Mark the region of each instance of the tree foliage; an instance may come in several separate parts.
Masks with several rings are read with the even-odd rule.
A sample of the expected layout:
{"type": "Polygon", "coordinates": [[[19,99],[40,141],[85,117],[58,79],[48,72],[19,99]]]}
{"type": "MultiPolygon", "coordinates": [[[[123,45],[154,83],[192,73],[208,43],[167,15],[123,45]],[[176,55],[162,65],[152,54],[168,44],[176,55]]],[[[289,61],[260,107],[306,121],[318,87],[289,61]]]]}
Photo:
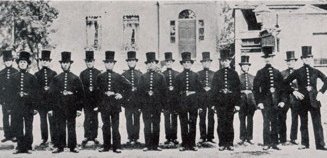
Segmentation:
{"type": "Polygon", "coordinates": [[[234,37],[235,39],[234,32],[234,19],[232,13],[233,15],[233,9],[228,2],[224,1],[221,4],[222,11],[219,13],[222,18],[222,24],[219,32],[220,32],[217,38],[217,46],[218,50],[223,49],[232,49],[231,47],[233,46],[234,42],[234,37]]]}
{"type": "Polygon", "coordinates": [[[34,58],[37,58],[39,52],[41,48],[48,48],[50,49],[54,47],[51,43],[49,36],[50,33],[54,33],[56,30],[49,28],[55,19],[57,19],[59,13],[57,9],[49,5],[49,1],[41,0],[39,1],[0,1],[0,25],[2,26],[0,30],[0,38],[2,41],[0,44],[0,49],[11,49],[16,52],[23,50],[28,51],[32,53],[34,58]]]}

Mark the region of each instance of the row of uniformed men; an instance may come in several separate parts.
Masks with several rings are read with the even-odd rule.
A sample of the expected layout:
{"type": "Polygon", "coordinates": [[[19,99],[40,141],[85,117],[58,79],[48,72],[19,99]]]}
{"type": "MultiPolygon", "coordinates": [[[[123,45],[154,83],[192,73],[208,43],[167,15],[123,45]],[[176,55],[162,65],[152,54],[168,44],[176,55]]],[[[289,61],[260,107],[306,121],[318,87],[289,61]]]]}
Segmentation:
{"type": "MultiPolygon", "coordinates": [[[[107,71],[102,73],[94,67],[94,55],[93,51],[87,51],[85,61],[88,68],[80,73],[80,78],[69,72],[70,66],[73,62],[69,52],[62,52],[61,66],[64,71],[58,75],[49,68],[50,58],[50,51],[42,51],[41,61],[43,68],[33,76],[26,71],[30,61],[28,52],[21,52],[17,61],[20,71],[16,73],[11,66],[12,58],[11,52],[4,52],[5,69],[1,71],[1,99],[5,116],[10,112],[13,126],[17,132],[11,132],[8,119],[4,119],[5,131],[5,141],[16,136],[18,141],[18,147],[16,153],[24,153],[31,149],[33,139],[32,132],[33,110],[37,109],[40,113],[43,144],[46,144],[48,138],[47,113],[53,115],[49,121],[50,125],[51,140],[56,148],[53,153],[61,153],[66,145],[65,129],[68,125],[68,146],[72,152],[78,152],[76,146],[75,117],[83,107],[85,114],[85,139],[81,145],[85,145],[88,141],[96,141],[98,124],[97,114],[100,110],[103,123],[103,147],[100,151],[107,151],[112,147],[114,152],[120,153],[119,113],[124,105],[129,143],[133,144],[138,143],[140,110],[143,114],[145,141],[146,147],[143,151],[152,150],[158,150],[159,138],[160,112],[164,109],[166,138],[165,144],[173,143],[177,145],[177,113],[180,117],[182,137],[181,151],[188,150],[198,150],[195,146],[195,131],[198,112],[200,116],[200,131],[202,141],[213,141],[214,115],[214,110],[217,110],[218,122],[219,150],[233,150],[233,118],[235,111],[240,111],[240,135],[241,143],[247,142],[252,144],[253,118],[254,111],[258,107],[262,110],[264,118],[264,149],[279,149],[276,144],[286,142],[286,115],[289,105],[292,105],[292,125],[291,142],[295,144],[297,128],[297,118],[299,114],[301,120],[302,148],[309,148],[307,129],[307,111],[314,113],[313,120],[317,149],[325,149],[321,124],[319,106],[319,98],[321,94],[316,91],[316,80],[319,76],[325,83],[326,78],[321,72],[311,67],[308,63],[312,58],[311,47],[303,47],[302,57],[306,71],[306,82],[302,82],[303,73],[293,73],[284,82],[282,74],[271,65],[271,60],[273,56],[271,47],[263,47],[264,57],[267,65],[259,71],[255,77],[247,73],[250,65],[248,56],[242,56],[241,68],[243,72],[240,76],[230,66],[231,57],[228,50],[221,51],[221,63],[223,68],[215,73],[209,70],[211,61],[209,52],[204,52],[202,61],[204,69],[197,73],[190,70],[193,63],[190,52],[182,52],[182,61],[179,62],[185,67],[182,73],[172,70],[172,53],[165,53],[167,70],[163,74],[156,71],[158,60],[156,60],[154,52],[146,53],[148,72],[142,75],[140,71],[134,69],[138,60],[134,51],[128,52],[127,64],[131,68],[120,75],[114,72],[113,68],[116,62],[113,51],[107,51],[104,62],[107,71]],[[283,97],[284,93],[293,93],[290,97],[283,97]],[[299,83],[289,85],[295,78],[299,83]],[[206,126],[207,110],[208,112],[208,130],[206,126]],[[305,86],[306,90],[302,91],[301,86],[305,86]],[[25,124],[25,132],[24,134],[23,120],[25,124]],[[111,133],[113,140],[111,144],[111,133]],[[296,84],[299,88],[295,89],[296,84]]],[[[287,52],[288,61],[290,69],[283,71],[285,79],[290,73],[293,61],[295,61],[294,52],[287,52]]],[[[321,92],[326,90],[325,84],[321,92]]]]}

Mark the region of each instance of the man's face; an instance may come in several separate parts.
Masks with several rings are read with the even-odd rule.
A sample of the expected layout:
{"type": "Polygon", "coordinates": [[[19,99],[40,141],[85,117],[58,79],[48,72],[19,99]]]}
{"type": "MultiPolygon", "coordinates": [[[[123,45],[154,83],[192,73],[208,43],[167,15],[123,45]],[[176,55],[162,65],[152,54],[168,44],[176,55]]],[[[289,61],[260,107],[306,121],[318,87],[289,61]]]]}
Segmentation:
{"type": "Polygon", "coordinates": [[[108,70],[113,70],[115,63],[116,62],[105,62],[105,68],[108,70]]]}
{"type": "Polygon", "coordinates": [[[71,63],[69,62],[63,62],[62,61],[61,66],[64,71],[68,71],[70,69],[71,63]]]}
{"type": "Polygon", "coordinates": [[[264,58],[265,63],[268,64],[273,64],[273,58],[274,60],[273,56],[269,56],[269,57],[264,58]]]}
{"type": "Polygon", "coordinates": [[[225,60],[221,60],[221,64],[223,68],[230,67],[231,60],[227,59],[223,59],[225,60]]]}
{"type": "Polygon", "coordinates": [[[25,60],[20,60],[18,63],[19,68],[23,70],[26,70],[28,66],[28,62],[25,60]]]}
{"type": "Polygon", "coordinates": [[[211,63],[211,61],[206,61],[202,62],[202,64],[203,68],[208,68],[209,70],[211,63]]]}
{"type": "Polygon", "coordinates": [[[307,65],[313,66],[314,61],[313,58],[314,57],[305,57],[307,58],[302,58],[303,63],[307,65]]]}
{"type": "Polygon", "coordinates": [[[41,66],[44,67],[49,67],[50,63],[50,61],[48,60],[40,60],[41,66]]]}
{"type": "Polygon", "coordinates": [[[286,61],[288,62],[286,63],[289,69],[290,68],[294,68],[295,66],[296,60],[288,60],[290,61],[286,61]]]}
{"type": "Polygon", "coordinates": [[[127,63],[128,67],[131,68],[135,68],[136,66],[136,60],[128,60],[127,63]]]}
{"type": "Polygon", "coordinates": [[[153,62],[149,62],[145,65],[147,65],[148,70],[152,70],[152,71],[156,70],[156,67],[157,65],[155,61],[151,61],[153,62]]]}
{"type": "Polygon", "coordinates": [[[246,64],[242,65],[241,66],[241,70],[244,72],[248,72],[249,70],[250,65],[246,64]]]}
{"type": "Polygon", "coordinates": [[[193,65],[191,61],[186,61],[182,64],[184,68],[185,69],[189,69],[187,70],[191,69],[192,65],[193,65]]]}
{"type": "Polygon", "coordinates": [[[93,68],[95,63],[94,60],[90,60],[92,61],[85,61],[87,68],[93,68]]]}
{"type": "Polygon", "coordinates": [[[7,67],[11,67],[13,63],[13,60],[7,60],[5,61],[4,62],[5,66],[7,67]]]}
{"type": "Polygon", "coordinates": [[[166,62],[166,67],[168,68],[172,68],[173,61],[169,60],[167,61],[166,62]]]}

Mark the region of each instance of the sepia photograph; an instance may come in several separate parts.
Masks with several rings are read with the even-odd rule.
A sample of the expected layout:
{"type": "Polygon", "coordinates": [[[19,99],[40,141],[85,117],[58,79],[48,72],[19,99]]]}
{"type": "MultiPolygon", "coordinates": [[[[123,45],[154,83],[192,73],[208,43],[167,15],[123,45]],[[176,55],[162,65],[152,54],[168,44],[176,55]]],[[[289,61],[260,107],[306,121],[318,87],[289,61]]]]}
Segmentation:
{"type": "Polygon", "coordinates": [[[192,158],[294,158],[305,157],[322,158],[327,156],[327,93],[327,0],[0,0],[0,158],[103,158],[107,157],[130,158],[179,158],[183,157],[192,158]]]}

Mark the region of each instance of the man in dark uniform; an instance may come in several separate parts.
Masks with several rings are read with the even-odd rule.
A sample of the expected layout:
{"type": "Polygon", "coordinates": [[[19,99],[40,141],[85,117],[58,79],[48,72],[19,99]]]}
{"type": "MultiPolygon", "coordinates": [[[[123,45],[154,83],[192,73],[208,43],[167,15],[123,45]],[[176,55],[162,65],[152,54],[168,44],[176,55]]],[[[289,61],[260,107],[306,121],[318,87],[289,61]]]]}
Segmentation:
{"type": "Polygon", "coordinates": [[[256,109],[256,105],[254,97],[252,90],[253,90],[253,84],[254,76],[249,73],[248,74],[251,63],[249,61],[249,56],[245,55],[241,55],[241,63],[239,63],[240,67],[241,67],[242,73],[239,77],[241,82],[241,92],[240,109],[239,113],[240,125],[240,138],[241,142],[238,144],[242,145],[246,142],[252,145],[253,145],[252,141],[253,137],[253,117],[256,109]]]}
{"type": "Polygon", "coordinates": [[[137,86],[139,79],[140,78],[142,74],[139,70],[135,70],[136,64],[139,61],[136,57],[136,52],[134,51],[128,51],[127,54],[128,58],[126,60],[129,70],[125,71],[122,75],[128,80],[130,81],[132,88],[130,93],[129,91],[129,96],[127,96],[126,103],[124,106],[125,110],[126,124],[127,131],[129,142],[127,143],[133,145],[136,144],[140,144],[138,141],[139,137],[140,125],[140,116],[139,105],[139,101],[137,95],[137,86]]]}
{"type": "Polygon", "coordinates": [[[157,146],[159,145],[160,123],[161,112],[166,101],[167,89],[165,78],[160,72],[156,72],[158,60],[156,61],[155,52],[147,52],[146,55],[146,59],[145,63],[149,71],[141,76],[138,84],[138,88],[139,98],[141,101],[141,109],[143,117],[144,125],[144,131],[145,143],[146,147],[142,151],[154,150],[160,151],[162,150],[157,146]]]}
{"type": "Polygon", "coordinates": [[[70,67],[73,62],[71,59],[71,52],[65,51],[61,53],[62,60],[58,62],[60,62],[63,72],[56,76],[55,77],[50,85],[50,94],[54,97],[53,108],[53,114],[57,125],[56,142],[55,146],[58,147],[52,153],[58,153],[63,152],[66,145],[66,126],[68,129],[68,146],[71,152],[76,153],[80,152],[76,148],[77,143],[76,136],[76,116],[80,116],[82,108],[82,98],[84,98],[84,91],[82,83],[78,76],[70,72],[70,67]]]}
{"type": "Polygon", "coordinates": [[[198,150],[195,143],[196,133],[196,125],[199,105],[198,99],[198,95],[203,91],[204,91],[201,85],[200,79],[198,74],[192,71],[191,68],[194,62],[191,58],[191,52],[184,52],[180,55],[182,55],[182,61],[179,62],[184,68],[183,72],[182,72],[176,76],[176,91],[179,97],[179,102],[177,110],[178,110],[180,120],[182,140],[180,151],[191,150],[196,151],[198,150]]]}
{"type": "Polygon", "coordinates": [[[262,110],[263,118],[263,140],[264,145],[263,150],[267,150],[271,148],[277,150],[281,150],[277,147],[278,141],[278,135],[277,130],[278,122],[277,115],[279,110],[284,107],[285,104],[283,98],[283,79],[282,75],[279,70],[273,67],[273,58],[275,54],[272,53],[274,47],[261,47],[264,54],[263,58],[264,58],[266,64],[264,68],[260,69],[257,73],[254,79],[253,91],[258,107],[262,110]]]}
{"type": "Polygon", "coordinates": [[[304,64],[302,67],[296,70],[286,78],[285,83],[288,87],[286,92],[291,93],[295,96],[295,98],[299,100],[301,109],[300,107],[299,113],[301,122],[301,128],[300,126],[301,134],[301,145],[298,149],[305,149],[309,148],[308,123],[308,111],[310,111],[314,130],[314,134],[316,146],[316,150],[326,150],[325,145],[322,125],[321,122],[321,114],[320,110],[321,104],[320,102],[323,96],[323,94],[327,88],[327,79],[325,75],[320,71],[312,67],[313,62],[312,47],[310,46],[302,46],[302,54],[301,58],[304,64]],[[318,78],[322,80],[324,85],[322,87],[318,92],[317,87],[317,80],[318,78]],[[292,88],[289,84],[294,80],[296,80],[298,84],[298,89],[292,88]]]}
{"type": "Polygon", "coordinates": [[[49,118],[50,133],[51,139],[51,143],[54,143],[56,138],[55,137],[55,128],[56,130],[54,119],[52,115],[48,115],[48,113],[51,108],[51,103],[50,99],[52,99],[52,98],[49,93],[49,88],[50,84],[55,76],[57,75],[57,73],[49,68],[51,60],[50,57],[51,52],[47,50],[43,50],[41,56],[40,62],[42,67],[39,71],[35,73],[35,75],[37,79],[40,86],[40,93],[39,91],[40,96],[40,100],[38,108],[39,116],[40,114],[40,119],[41,135],[42,141],[40,145],[41,146],[47,145],[48,137],[49,133],[48,132],[48,120],[49,118]]]}
{"type": "Polygon", "coordinates": [[[177,101],[177,94],[175,90],[176,84],[176,77],[178,73],[178,72],[172,69],[172,65],[175,61],[172,56],[172,52],[166,52],[165,55],[165,64],[167,68],[167,70],[163,72],[163,73],[165,77],[168,90],[167,97],[167,101],[164,107],[165,128],[166,140],[167,141],[163,144],[168,144],[172,143],[176,146],[179,142],[177,140],[177,112],[176,110],[178,102],[177,101]]]}
{"type": "Polygon", "coordinates": [[[16,61],[18,65],[19,71],[12,76],[11,84],[12,88],[10,94],[13,98],[13,105],[14,105],[12,113],[14,120],[15,130],[15,134],[17,138],[17,149],[13,154],[25,153],[29,153],[28,150],[32,150],[33,136],[32,129],[33,131],[33,114],[36,113],[37,99],[39,95],[39,85],[36,77],[28,72],[27,71],[28,66],[31,64],[30,55],[28,52],[23,51],[19,53],[19,57],[16,61]]]}
{"type": "Polygon", "coordinates": [[[209,101],[211,100],[209,96],[209,95],[211,88],[212,81],[214,73],[214,72],[210,70],[210,66],[212,61],[212,59],[210,59],[210,52],[204,52],[202,53],[202,57],[203,59],[201,61],[203,68],[204,69],[198,72],[201,83],[204,90],[199,96],[200,106],[202,110],[199,111],[200,125],[199,123],[200,129],[200,135],[203,143],[204,142],[208,141],[209,142],[216,143],[213,141],[214,137],[214,116],[215,112],[214,111],[212,102],[209,101]],[[208,117],[208,126],[206,125],[206,121],[208,117]],[[207,114],[208,111],[208,116],[207,114]]]}
{"type": "MultiPolygon", "coordinates": [[[[281,110],[279,111],[278,116],[278,127],[279,141],[280,143],[285,145],[287,138],[286,134],[287,130],[286,122],[288,109],[291,108],[291,114],[292,118],[291,131],[290,135],[291,143],[296,145],[297,134],[298,128],[298,120],[299,116],[298,111],[300,107],[298,100],[293,96],[295,95],[289,95],[286,100],[285,107],[281,110]]],[[[293,51],[287,51],[286,53],[287,59],[285,60],[287,64],[288,68],[285,70],[281,72],[283,76],[283,79],[285,79],[291,74],[294,72],[294,67],[297,60],[295,57],[295,52],[293,51]]],[[[297,85],[296,81],[294,81],[290,83],[291,87],[296,89],[297,85]]]]}
{"type": "Polygon", "coordinates": [[[0,71],[0,104],[2,105],[3,121],[4,139],[1,140],[1,142],[5,142],[9,140],[11,140],[16,143],[16,138],[14,135],[14,131],[13,126],[14,128],[13,122],[13,118],[11,114],[13,106],[13,96],[10,95],[9,92],[12,87],[10,87],[11,85],[9,84],[14,73],[19,72],[14,68],[12,66],[13,62],[13,58],[11,50],[7,50],[3,51],[3,59],[5,67],[4,69],[0,71]]]}
{"type": "Polygon", "coordinates": [[[111,147],[113,148],[113,152],[117,153],[121,153],[121,139],[119,131],[119,114],[121,111],[121,106],[123,99],[131,89],[131,85],[128,80],[121,75],[113,71],[114,66],[116,62],[115,58],[114,60],[115,52],[113,51],[105,51],[105,60],[103,60],[106,68],[106,72],[101,73],[97,78],[97,85],[96,90],[99,101],[98,107],[94,110],[100,110],[103,124],[102,131],[103,129],[103,138],[104,142],[103,144],[103,148],[98,151],[101,152],[108,152],[111,147]],[[111,135],[113,139],[111,145],[111,135]]]}
{"type": "Polygon", "coordinates": [[[238,103],[240,99],[240,80],[238,75],[236,71],[231,68],[230,64],[232,59],[230,50],[224,48],[220,53],[220,62],[223,68],[215,72],[212,83],[212,90],[211,95],[212,101],[217,111],[218,121],[218,128],[217,128],[219,140],[219,150],[221,151],[226,149],[228,150],[233,151],[234,132],[233,125],[234,116],[234,112],[240,109],[238,103]]]}
{"type": "Polygon", "coordinates": [[[85,98],[83,98],[83,105],[85,117],[84,122],[84,138],[85,138],[82,142],[82,146],[86,145],[88,141],[93,141],[96,145],[100,142],[96,139],[98,134],[98,112],[93,110],[96,106],[97,100],[97,96],[95,92],[96,82],[96,78],[100,73],[99,69],[94,68],[95,61],[94,56],[94,51],[86,51],[86,56],[85,61],[87,68],[88,69],[86,69],[80,73],[80,78],[83,84],[84,89],[85,93],[85,98]]]}

